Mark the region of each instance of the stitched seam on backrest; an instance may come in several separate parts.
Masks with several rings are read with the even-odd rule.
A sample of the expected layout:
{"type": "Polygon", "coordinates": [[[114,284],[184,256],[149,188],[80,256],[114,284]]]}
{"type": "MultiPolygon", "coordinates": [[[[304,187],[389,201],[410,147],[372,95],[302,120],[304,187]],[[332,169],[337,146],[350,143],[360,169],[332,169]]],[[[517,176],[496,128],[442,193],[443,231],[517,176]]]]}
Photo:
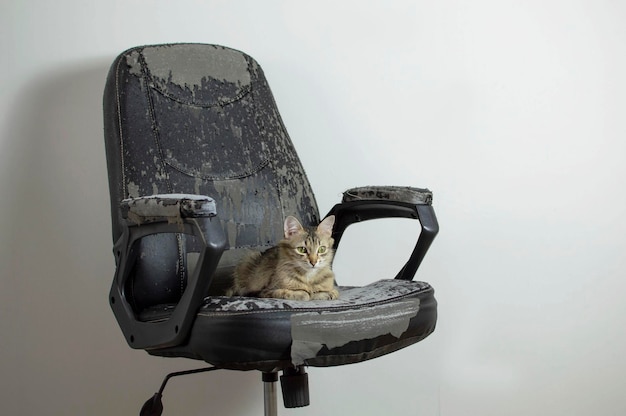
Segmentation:
{"type": "MultiPolygon", "coordinates": [[[[270,143],[267,137],[267,132],[260,113],[255,95],[255,92],[262,90],[256,86],[261,82],[257,73],[250,70],[251,78],[251,91],[252,99],[251,101],[254,108],[254,115],[255,113],[254,121],[258,128],[261,136],[266,143],[270,143]],[[258,88],[252,88],[253,85],[258,88]]],[[[275,160],[268,158],[267,163],[271,168],[274,185],[279,203],[279,208],[281,213],[281,217],[285,218],[285,214],[283,196],[281,190],[279,175],[276,174],[276,167],[275,160]]],[[[246,60],[249,70],[251,67],[249,60],[248,62],[249,57],[246,56],[246,60]]]]}
{"type": "Polygon", "coordinates": [[[156,119],[153,101],[149,91],[150,79],[146,62],[143,56],[142,51],[139,54],[139,61],[143,78],[145,83],[145,95],[148,103],[148,107],[151,121],[151,127],[161,166],[162,172],[161,172],[164,177],[168,192],[169,193],[173,192],[167,171],[165,160],[161,143],[158,124],[156,119]]]}
{"type": "Polygon", "coordinates": [[[227,176],[217,176],[201,175],[182,168],[171,163],[167,161],[163,161],[166,165],[179,172],[188,176],[205,180],[215,181],[216,180],[225,180],[240,179],[248,177],[253,175],[261,170],[270,163],[270,159],[265,159],[260,162],[255,166],[251,169],[235,175],[227,176]]]}
{"type": "MultiPolygon", "coordinates": [[[[250,85],[242,88],[240,92],[233,97],[225,100],[220,100],[214,104],[206,104],[206,105],[185,101],[173,96],[159,88],[154,84],[148,85],[151,89],[163,96],[182,105],[186,105],[198,108],[211,108],[220,107],[222,108],[235,103],[240,100],[249,95],[252,97],[251,102],[255,109],[254,114],[254,121],[258,128],[263,141],[266,142],[265,129],[262,123],[259,123],[259,113],[256,107],[256,101],[254,98],[253,85],[254,81],[252,78],[250,85]]],[[[182,167],[169,161],[164,157],[161,159],[163,164],[187,176],[209,181],[241,179],[251,176],[265,168],[271,161],[269,156],[248,169],[232,175],[205,175],[182,167]]],[[[244,54],[248,72],[253,75],[249,58],[244,54]]],[[[151,79],[153,78],[150,73],[145,75],[151,79]]],[[[163,155],[161,147],[159,147],[160,154],[163,155]]]]}
{"type": "Polygon", "coordinates": [[[177,102],[181,104],[199,108],[207,108],[224,107],[230,104],[232,104],[242,99],[251,92],[251,87],[246,87],[232,98],[224,100],[219,100],[215,103],[211,104],[202,104],[189,101],[183,100],[172,95],[164,91],[155,85],[154,84],[149,86],[152,90],[173,101],[177,102]]]}
{"type": "MultiPolygon", "coordinates": [[[[150,93],[151,83],[151,77],[141,49],[138,56],[138,60],[140,64],[142,75],[145,85],[145,96],[147,100],[150,117],[152,133],[155,144],[156,145],[162,172],[161,171],[169,194],[173,192],[172,186],[167,171],[167,165],[165,161],[163,150],[160,139],[160,133],[154,107],[154,104],[150,93]]],[[[184,278],[186,274],[186,268],[182,259],[184,255],[184,248],[182,242],[181,234],[176,233],[179,268],[178,277],[181,290],[181,297],[184,290],[184,278]]]]}
{"type": "Polygon", "coordinates": [[[115,73],[115,92],[117,112],[120,146],[120,159],[122,178],[122,189],[123,199],[128,197],[127,191],[125,169],[124,146],[124,142],[122,124],[121,108],[121,104],[119,88],[119,69],[122,59],[121,57],[117,63],[115,73]]]}

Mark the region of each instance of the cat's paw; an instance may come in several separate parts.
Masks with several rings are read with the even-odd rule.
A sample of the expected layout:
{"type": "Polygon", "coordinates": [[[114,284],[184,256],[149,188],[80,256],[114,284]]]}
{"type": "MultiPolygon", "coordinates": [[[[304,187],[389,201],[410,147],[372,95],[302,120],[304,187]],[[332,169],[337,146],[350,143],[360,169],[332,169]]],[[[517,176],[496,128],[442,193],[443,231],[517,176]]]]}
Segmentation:
{"type": "Polygon", "coordinates": [[[330,291],[324,291],[316,292],[311,295],[311,300],[330,300],[337,299],[339,296],[338,290],[333,289],[330,291]]]}
{"type": "Polygon", "coordinates": [[[311,297],[309,293],[303,290],[285,290],[282,297],[285,299],[294,300],[299,300],[306,301],[311,299],[311,297]]]}
{"type": "Polygon", "coordinates": [[[261,297],[278,298],[282,299],[295,300],[301,300],[305,301],[310,300],[310,295],[307,291],[301,290],[278,289],[274,290],[261,292],[261,297]]]}

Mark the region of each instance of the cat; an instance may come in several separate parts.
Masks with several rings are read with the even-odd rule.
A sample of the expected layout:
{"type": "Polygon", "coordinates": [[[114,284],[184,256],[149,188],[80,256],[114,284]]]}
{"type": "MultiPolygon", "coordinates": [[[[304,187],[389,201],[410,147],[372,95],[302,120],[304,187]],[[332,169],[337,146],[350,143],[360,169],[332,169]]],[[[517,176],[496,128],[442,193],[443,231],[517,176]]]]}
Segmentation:
{"type": "Polygon", "coordinates": [[[228,295],[253,296],[269,298],[279,298],[295,300],[330,300],[339,298],[339,294],[334,285],[335,275],[331,268],[332,260],[334,256],[332,230],[336,218],[332,215],[327,217],[315,228],[305,229],[295,217],[289,215],[284,222],[284,238],[275,246],[261,253],[256,251],[242,261],[236,268],[234,272],[234,284],[228,295]]]}

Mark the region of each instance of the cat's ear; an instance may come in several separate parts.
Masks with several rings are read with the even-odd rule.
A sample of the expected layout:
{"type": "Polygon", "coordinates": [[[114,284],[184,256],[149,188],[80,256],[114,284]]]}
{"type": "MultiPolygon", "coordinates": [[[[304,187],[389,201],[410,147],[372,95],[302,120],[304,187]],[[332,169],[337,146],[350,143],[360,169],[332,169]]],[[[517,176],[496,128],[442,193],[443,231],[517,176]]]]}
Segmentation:
{"type": "Polygon", "coordinates": [[[290,237],[303,231],[303,228],[299,221],[294,217],[293,216],[289,216],[285,219],[284,226],[284,230],[285,238],[289,239],[290,237]]]}
{"type": "Polygon", "coordinates": [[[332,230],[335,222],[335,215],[331,215],[327,217],[318,225],[317,229],[317,233],[323,235],[327,235],[329,238],[332,234],[332,230]]]}

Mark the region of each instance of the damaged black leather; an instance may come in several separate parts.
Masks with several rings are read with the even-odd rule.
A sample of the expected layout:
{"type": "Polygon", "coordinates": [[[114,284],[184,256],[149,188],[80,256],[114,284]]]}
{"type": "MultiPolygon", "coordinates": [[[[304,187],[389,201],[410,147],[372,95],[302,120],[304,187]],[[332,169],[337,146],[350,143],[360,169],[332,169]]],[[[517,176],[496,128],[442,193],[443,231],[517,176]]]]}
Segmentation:
{"type": "Polygon", "coordinates": [[[411,187],[364,187],[347,190],[342,201],[328,212],[337,217],[334,235],[337,247],[348,226],[363,221],[391,217],[418,220],[422,225],[413,253],[400,271],[390,271],[389,279],[368,283],[358,288],[342,288],[339,301],[294,302],[282,300],[223,297],[224,290],[230,283],[231,271],[247,250],[265,250],[282,239],[284,216],[294,215],[307,224],[317,224],[321,220],[314,194],[281,118],[260,65],[241,51],[215,45],[195,44],[170,44],[135,47],[119,55],[111,65],[104,93],[104,129],[111,201],[112,231],[116,268],[109,301],[128,344],[155,355],[197,358],[225,368],[271,371],[301,365],[330,366],[362,361],[406,347],[428,336],[436,326],[437,307],[432,286],[412,280],[438,230],[430,190],[411,187]]]}

